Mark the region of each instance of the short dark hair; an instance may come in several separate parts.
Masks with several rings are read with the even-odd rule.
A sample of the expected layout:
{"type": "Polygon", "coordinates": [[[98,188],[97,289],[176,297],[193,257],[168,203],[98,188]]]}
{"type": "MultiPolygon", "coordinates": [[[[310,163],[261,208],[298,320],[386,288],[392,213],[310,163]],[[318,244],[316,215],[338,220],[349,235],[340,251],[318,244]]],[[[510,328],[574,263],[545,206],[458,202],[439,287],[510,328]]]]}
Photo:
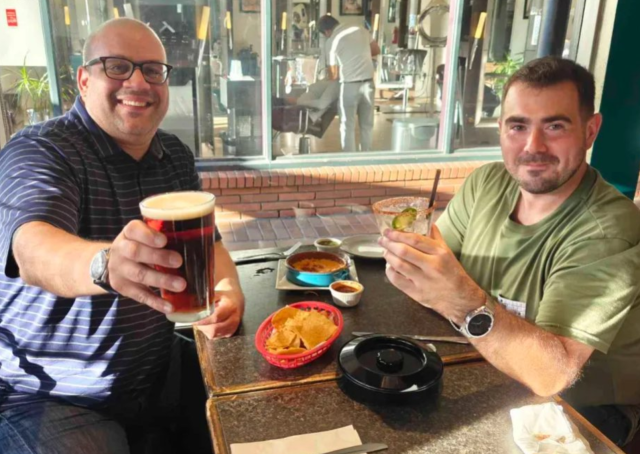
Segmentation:
{"type": "Polygon", "coordinates": [[[595,111],[595,83],[593,75],[585,68],[571,60],[561,58],[552,56],[548,56],[530,61],[519,69],[512,75],[504,86],[502,100],[504,101],[511,86],[517,83],[521,83],[529,86],[533,88],[547,88],[565,82],[570,82],[574,84],[578,92],[579,98],[580,108],[583,114],[589,117],[593,115],[595,111]]]}
{"type": "Polygon", "coordinates": [[[327,31],[331,31],[332,30],[339,25],[339,21],[330,15],[324,15],[319,19],[317,28],[319,33],[323,34],[327,31]]]}

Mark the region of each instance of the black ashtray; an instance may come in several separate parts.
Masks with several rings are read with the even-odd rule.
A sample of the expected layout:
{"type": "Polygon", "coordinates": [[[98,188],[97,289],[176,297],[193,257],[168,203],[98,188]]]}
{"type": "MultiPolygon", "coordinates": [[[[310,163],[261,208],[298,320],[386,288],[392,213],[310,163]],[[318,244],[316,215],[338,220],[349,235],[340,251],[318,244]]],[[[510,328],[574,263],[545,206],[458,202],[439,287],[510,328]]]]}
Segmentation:
{"type": "Polygon", "coordinates": [[[370,335],[356,338],[345,344],[340,351],[338,361],[341,372],[340,387],[347,395],[356,400],[371,403],[400,404],[436,402],[442,391],[443,362],[438,354],[427,350],[407,339],[395,336],[370,335]]]}

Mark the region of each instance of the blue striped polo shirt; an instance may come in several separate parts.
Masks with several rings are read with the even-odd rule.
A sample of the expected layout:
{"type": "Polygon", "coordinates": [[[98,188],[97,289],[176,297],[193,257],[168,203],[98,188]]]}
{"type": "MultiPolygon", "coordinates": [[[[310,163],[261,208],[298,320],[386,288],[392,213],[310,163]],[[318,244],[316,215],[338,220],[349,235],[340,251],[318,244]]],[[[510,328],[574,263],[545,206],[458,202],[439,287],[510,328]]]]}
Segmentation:
{"type": "Polygon", "coordinates": [[[168,363],[174,325],[161,313],[125,297],[109,295],[63,298],[23,282],[12,254],[11,243],[14,232],[26,222],[42,221],[85,239],[111,242],[129,221],[140,219],[139,203],[143,198],[163,192],[201,189],[192,152],[174,135],[159,130],[143,159],[136,161],[123,151],[91,118],[78,97],[71,111],[61,117],[21,130],[0,153],[0,411],[19,405],[58,397],[76,405],[97,408],[107,408],[120,402],[142,399],[168,363]]]}

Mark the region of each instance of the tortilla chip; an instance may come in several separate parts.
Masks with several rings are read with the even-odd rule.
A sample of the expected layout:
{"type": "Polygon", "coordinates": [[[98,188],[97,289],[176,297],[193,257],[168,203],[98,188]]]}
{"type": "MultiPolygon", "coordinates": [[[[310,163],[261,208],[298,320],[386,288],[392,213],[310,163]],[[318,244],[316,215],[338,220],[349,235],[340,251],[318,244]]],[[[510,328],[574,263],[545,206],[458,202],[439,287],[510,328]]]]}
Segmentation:
{"type": "Polygon", "coordinates": [[[275,313],[273,317],[271,322],[274,328],[278,329],[282,328],[287,320],[295,317],[297,313],[302,312],[298,309],[288,306],[286,306],[275,313]]]}
{"type": "Polygon", "coordinates": [[[306,318],[309,316],[309,312],[300,310],[296,313],[294,317],[289,319],[285,321],[283,328],[291,330],[299,335],[306,318]]]}
{"type": "Polygon", "coordinates": [[[272,353],[277,354],[290,355],[300,353],[313,348],[319,344],[329,339],[337,329],[337,327],[332,320],[322,313],[314,309],[309,311],[301,310],[287,306],[279,310],[272,318],[273,331],[265,343],[266,349],[272,353]]]}
{"type": "Polygon", "coordinates": [[[269,338],[266,342],[267,348],[274,349],[286,348],[294,345],[294,343],[297,348],[299,345],[299,335],[291,330],[285,329],[280,330],[274,330],[269,338]]]}
{"type": "Polygon", "coordinates": [[[305,346],[309,349],[316,347],[319,344],[329,339],[337,329],[337,326],[327,317],[316,311],[310,311],[308,316],[304,321],[299,334],[305,346]]]}

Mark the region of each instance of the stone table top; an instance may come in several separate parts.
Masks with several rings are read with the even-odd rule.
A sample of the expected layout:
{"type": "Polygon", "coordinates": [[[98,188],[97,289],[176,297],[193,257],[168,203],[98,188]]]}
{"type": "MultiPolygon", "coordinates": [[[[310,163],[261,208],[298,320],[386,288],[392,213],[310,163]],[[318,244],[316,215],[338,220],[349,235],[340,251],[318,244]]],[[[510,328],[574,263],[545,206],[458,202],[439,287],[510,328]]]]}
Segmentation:
{"type": "MultiPolygon", "coordinates": [[[[401,454],[522,453],[513,440],[509,409],[547,402],[552,399],[534,396],[527,388],[506,376],[486,362],[445,367],[443,393],[437,404],[421,404],[409,406],[368,405],[352,400],[341,391],[338,380],[212,398],[208,401],[207,412],[216,454],[228,454],[232,443],[254,442],[334,429],[352,424],[359,434],[363,443],[376,442],[387,444],[390,448],[384,453],[401,454]]],[[[582,435],[586,438],[595,454],[623,453],[564,402],[559,401],[582,435]]]]}
{"type": "MultiPolygon", "coordinates": [[[[260,324],[270,315],[288,304],[303,301],[319,301],[333,304],[329,290],[282,291],[275,289],[275,276],[277,261],[240,265],[238,270],[246,301],[243,321],[237,335],[228,339],[209,340],[198,330],[195,334],[201,366],[210,396],[214,395],[292,385],[300,382],[319,381],[336,378],[338,374],[336,359],[341,346],[351,340],[353,331],[364,331],[389,334],[416,334],[446,336],[459,335],[446,320],[433,311],[420,305],[395,288],[384,276],[385,260],[355,259],[358,276],[365,289],[360,303],[352,308],[339,308],[344,318],[344,330],[325,355],[311,363],[296,369],[283,370],[269,364],[254,347],[254,336],[260,324]]],[[[479,354],[469,345],[433,342],[446,364],[479,359],[479,354]]]]}

